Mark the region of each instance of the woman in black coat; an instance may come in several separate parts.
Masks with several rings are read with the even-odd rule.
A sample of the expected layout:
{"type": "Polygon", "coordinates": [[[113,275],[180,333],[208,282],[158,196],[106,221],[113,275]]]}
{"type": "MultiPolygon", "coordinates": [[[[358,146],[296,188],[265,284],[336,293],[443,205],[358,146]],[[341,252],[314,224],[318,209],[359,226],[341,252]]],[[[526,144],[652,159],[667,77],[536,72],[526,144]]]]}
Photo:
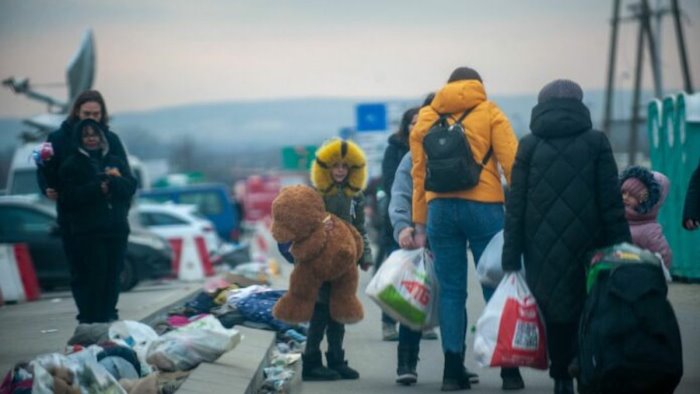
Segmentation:
{"type": "Polygon", "coordinates": [[[551,358],[550,375],[555,381],[555,393],[573,393],[573,383],[567,368],[574,358],[576,349],[577,326],[585,297],[585,271],[588,261],[588,255],[593,249],[631,240],[618,182],[617,168],[608,139],[603,133],[593,130],[589,111],[582,101],[583,93],[579,85],[569,80],[556,80],[546,85],[539,94],[537,105],[533,108],[530,127],[532,132],[520,141],[512,173],[510,194],[507,200],[502,263],[504,271],[520,270],[521,255],[524,259],[527,282],[543,313],[547,330],[548,350],[551,358]]]}
{"type": "Polygon", "coordinates": [[[136,189],[136,182],[126,162],[117,156],[110,153],[110,147],[103,128],[99,123],[91,119],[86,119],[79,122],[74,129],[75,147],[74,153],[60,166],[59,177],[63,187],[58,199],[65,209],[71,234],[76,240],[75,266],[72,270],[72,290],[79,312],[79,323],[109,322],[118,319],[117,305],[119,292],[119,276],[123,268],[129,227],[127,217],[132,197],[136,189]]]}

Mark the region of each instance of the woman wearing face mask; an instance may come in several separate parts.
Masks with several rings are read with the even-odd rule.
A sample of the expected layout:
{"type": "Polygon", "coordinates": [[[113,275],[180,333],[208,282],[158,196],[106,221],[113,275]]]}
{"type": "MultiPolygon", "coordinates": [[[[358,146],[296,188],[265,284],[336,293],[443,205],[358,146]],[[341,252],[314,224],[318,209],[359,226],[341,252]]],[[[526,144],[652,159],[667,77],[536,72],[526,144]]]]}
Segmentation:
{"type": "Polygon", "coordinates": [[[92,119],[86,119],[79,122],[74,129],[75,147],[72,155],[60,166],[59,177],[62,188],[57,200],[64,207],[70,234],[76,242],[72,273],[72,288],[81,323],[109,322],[118,319],[117,303],[119,292],[119,276],[123,267],[129,227],[127,217],[132,197],[136,189],[136,181],[125,161],[111,152],[109,143],[101,124],[92,119]]]}

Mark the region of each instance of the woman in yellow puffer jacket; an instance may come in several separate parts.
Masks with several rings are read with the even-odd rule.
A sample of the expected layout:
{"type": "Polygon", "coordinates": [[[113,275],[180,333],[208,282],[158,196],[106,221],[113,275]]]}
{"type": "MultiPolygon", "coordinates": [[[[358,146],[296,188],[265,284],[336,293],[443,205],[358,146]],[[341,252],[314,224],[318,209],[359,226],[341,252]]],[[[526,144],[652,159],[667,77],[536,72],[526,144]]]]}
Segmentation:
{"type": "MultiPolygon", "coordinates": [[[[426,233],[435,257],[436,272],[439,284],[440,298],[439,311],[442,343],[445,359],[442,390],[447,391],[469,388],[470,384],[464,362],[467,317],[465,312],[467,291],[467,260],[465,249],[468,245],[476,263],[492,237],[504,227],[504,193],[497,167],[499,163],[508,182],[517,149],[517,139],[507,118],[495,104],[488,100],[479,74],[471,68],[460,67],[453,72],[445,86],[437,92],[431,104],[421,109],[416,126],[410,136],[410,148],[412,153],[413,203],[413,219],[416,225],[416,240],[424,245],[426,233]],[[477,184],[470,189],[443,193],[425,191],[426,167],[427,161],[423,141],[431,128],[443,115],[450,115],[448,122],[451,124],[465,114],[461,122],[475,162],[485,161],[477,184]]],[[[525,386],[517,368],[502,369],[503,389],[520,389],[525,386]]],[[[487,301],[493,293],[492,288],[482,288],[487,301]]]]}

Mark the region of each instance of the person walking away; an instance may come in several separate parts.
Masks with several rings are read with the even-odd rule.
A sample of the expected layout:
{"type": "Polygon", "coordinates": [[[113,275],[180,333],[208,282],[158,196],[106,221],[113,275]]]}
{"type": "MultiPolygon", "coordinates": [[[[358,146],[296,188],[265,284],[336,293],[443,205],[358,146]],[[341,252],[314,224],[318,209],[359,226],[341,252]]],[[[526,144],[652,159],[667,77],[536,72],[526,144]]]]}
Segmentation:
{"type": "Polygon", "coordinates": [[[658,172],[652,171],[640,166],[632,166],[623,171],[620,177],[621,190],[623,202],[625,209],[625,216],[628,222],[633,243],[641,248],[649,250],[660,255],[666,268],[669,269],[672,262],[672,252],[661,225],[657,219],[658,213],[668,194],[670,182],[666,176],[658,172]]]}
{"type": "MultiPolygon", "coordinates": [[[[363,190],[366,186],[367,176],[366,160],[364,152],[353,142],[334,138],[319,148],[311,169],[311,181],[318,192],[322,195],[327,211],[354,226],[362,236],[364,243],[364,254],[358,264],[365,271],[372,265],[372,257],[365,226],[363,190]]],[[[302,358],[302,381],[322,381],[342,379],[359,379],[359,373],[348,365],[343,347],[345,326],[331,318],[329,307],[330,283],[324,283],[320,288],[318,298],[309,326],[306,345],[302,358]],[[323,367],[320,346],[325,335],[327,339],[328,349],[326,356],[328,368],[323,367]]]]}
{"type": "Polygon", "coordinates": [[[119,295],[119,276],[123,268],[129,227],[127,216],[136,187],[136,180],[123,160],[110,153],[110,147],[101,124],[92,119],[84,119],[75,126],[76,147],[73,154],[60,166],[59,177],[62,187],[58,197],[66,215],[71,235],[76,242],[74,261],[74,295],[81,323],[99,323],[115,321],[119,319],[116,307],[119,295]]]}
{"type": "MultiPolygon", "coordinates": [[[[415,231],[411,218],[412,210],[412,196],[413,188],[411,174],[412,161],[410,150],[401,161],[397,169],[392,187],[392,198],[389,208],[389,216],[393,229],[393,236],[397,244],[403,249],[409,250],[419,248],[414,237],[415,231]]],[[[417,382],[417,365],[420,348],[420,340],[424,338],[428,330],[418,331],[413,330],[407,326],[400,324],[397,351],[397,384],[410,385],[417,382]]],[[[479,383],[479,376],[466,370],[471,384],[479,383]]]]}
{"type": "MultiPolygon", "coordinates": [[[[63,205],[59,198],[63,186],[58,176],[59,170],[63,163],[72,152],[75,146],[73,135],[73,129],[80,120],[91,119],[97,121],[105,132],[106,137],[110,147],[110,153],[116,156],[128,164],[126,152],[118,136],[109,130],[108,123],[109,118],[105,101],[100,93],[95,90],[89,90],[81,93],[75,99],[68,116],[62,123],[60,128],[50,133],[47,138],[46,142],[51,143],[54,154],[37,172],[37,183],[42,193],[51,200],[56,202],[57,219],[65,256],[70,268],[71,278],[70,286],[74,299],[79,300],[76,294],[80,291],[76,279],[79,274],[76,271],[77,264],[74,257],[77,243],[68,226],[67,216],[63,205]]],[[[84,318],[79,314],[75,317],[79,322],[83,322],[84,318]]]]}
{"type": "MultiPolygon", "coordinates": [[[[383,157],[382,164],[382,183],[385,194],[380,214],[384,217],[382,228],[379,235],[379,244],[380,248],[377,254],[375,264],[375,273],[381,266],[384,260],[395,250],[399,248],[392,235],[393,229],[388,216],[388,206],[390,205],[392,196],[391,191],[395,174],[401,160],[409,150],[408,139],[410,132],[417,118],[418,108],[411,108],[403,113],[400,125],[398,130],[389,137],[388,144],[383,157]]],[[[399,335],[396,329],[397,322],[382,311],[382,339],[385,341],[393,341],[398,339],[399,335]]]]}
{"type": "MultiPolygon", "coordinates": [[[[465,251],[468,246],[476,263],[493,236],[503,228],[503,212],[504,194],[497,167],[499,163],[508,181],[517,146],[517,140],[508,119],[495,104],[487,99],[485,89],[479,73],[469,67],[460,67],[453,71],[444,87],[437,92],[430,105],[421,109],[416,125],[410,136],[410,147],[412,158],[413,200],[412,208],[415,227],[414,239],[419,247],[425,245],[426,231],[435,259],[435,266],[439,287],[439,309],[442,345],[445,359],[442,390],[451,391],[470,388],[469,376],[465,367],[467,315],[465,311],[467,288],[467,257],[465,251]],[[441,166],[425,153],[424,140],[431,139],[430,130],[447,122],[453,130],[459,130],[465,137],[445,148],[459,152],[461,156],[450,159],[462,164],[441,166]],[[445,173],[446,169],[465,170],[458,178],[445,173]],[[463,164],[469,157],[473,158],[471,164],[463,164]]],[[[504,389],[522,389],[524,385],[518,369],[501,369],[504,389]]],[[[483,287],[484,296],[488,300],[494,289],[483,287]]],[[[427,146],[431,151],[435,144],[427,146]]]]}
{"type": "Polygon", "coordinates": [[[576,354],[577,328],[586,294],[585,283],[585,271],[589,252],[596,248],[631,241],[630,231],[625,218],[616,165],[608,139],[603,133],[593,130],[589,109],[582,103],[583,91],[577,83],[569,80],[555,80],[544,86],[538,96],[538,104],[533,108],[530,126],[532,133],[521,138],[512,172],[510,194],[507,200],[502,265],[504,271],[518,271],[521,267],[521,255],[524,260],[527,284],[535,297],[545,321],[550,362],[549,374],[555,380],[554,393],[574,393],[573,382],[568,369],[576,354]]]}
{"type": "Polygon", "coordinates": [[[699,162],[691,177],[686,194],[682,224],[685,229],[689,231],[697,230],[700,226],[700,162],[699,162]]]}

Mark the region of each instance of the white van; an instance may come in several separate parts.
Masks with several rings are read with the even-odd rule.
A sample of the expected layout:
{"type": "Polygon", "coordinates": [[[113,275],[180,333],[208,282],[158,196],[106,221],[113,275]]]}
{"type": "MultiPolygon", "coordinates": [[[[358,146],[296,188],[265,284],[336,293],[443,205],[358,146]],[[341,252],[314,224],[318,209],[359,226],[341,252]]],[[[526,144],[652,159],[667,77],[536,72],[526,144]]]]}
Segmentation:
{"type": "MultiPolygon", "coordinates": [[[[34,148],[38,146],[41,142],[33,142],[23,144],[16,149],[10,166],[5,193],[5,194],[12,195],[40,194],[37,181],[36,166],[32,157],[32,152],[34,148]]],[[[148,190],[150,187],[150,179],[142,163],[137,157],[129,155],[128,158],[132,172],[137,181],[137,189],[148,190]]]]}

